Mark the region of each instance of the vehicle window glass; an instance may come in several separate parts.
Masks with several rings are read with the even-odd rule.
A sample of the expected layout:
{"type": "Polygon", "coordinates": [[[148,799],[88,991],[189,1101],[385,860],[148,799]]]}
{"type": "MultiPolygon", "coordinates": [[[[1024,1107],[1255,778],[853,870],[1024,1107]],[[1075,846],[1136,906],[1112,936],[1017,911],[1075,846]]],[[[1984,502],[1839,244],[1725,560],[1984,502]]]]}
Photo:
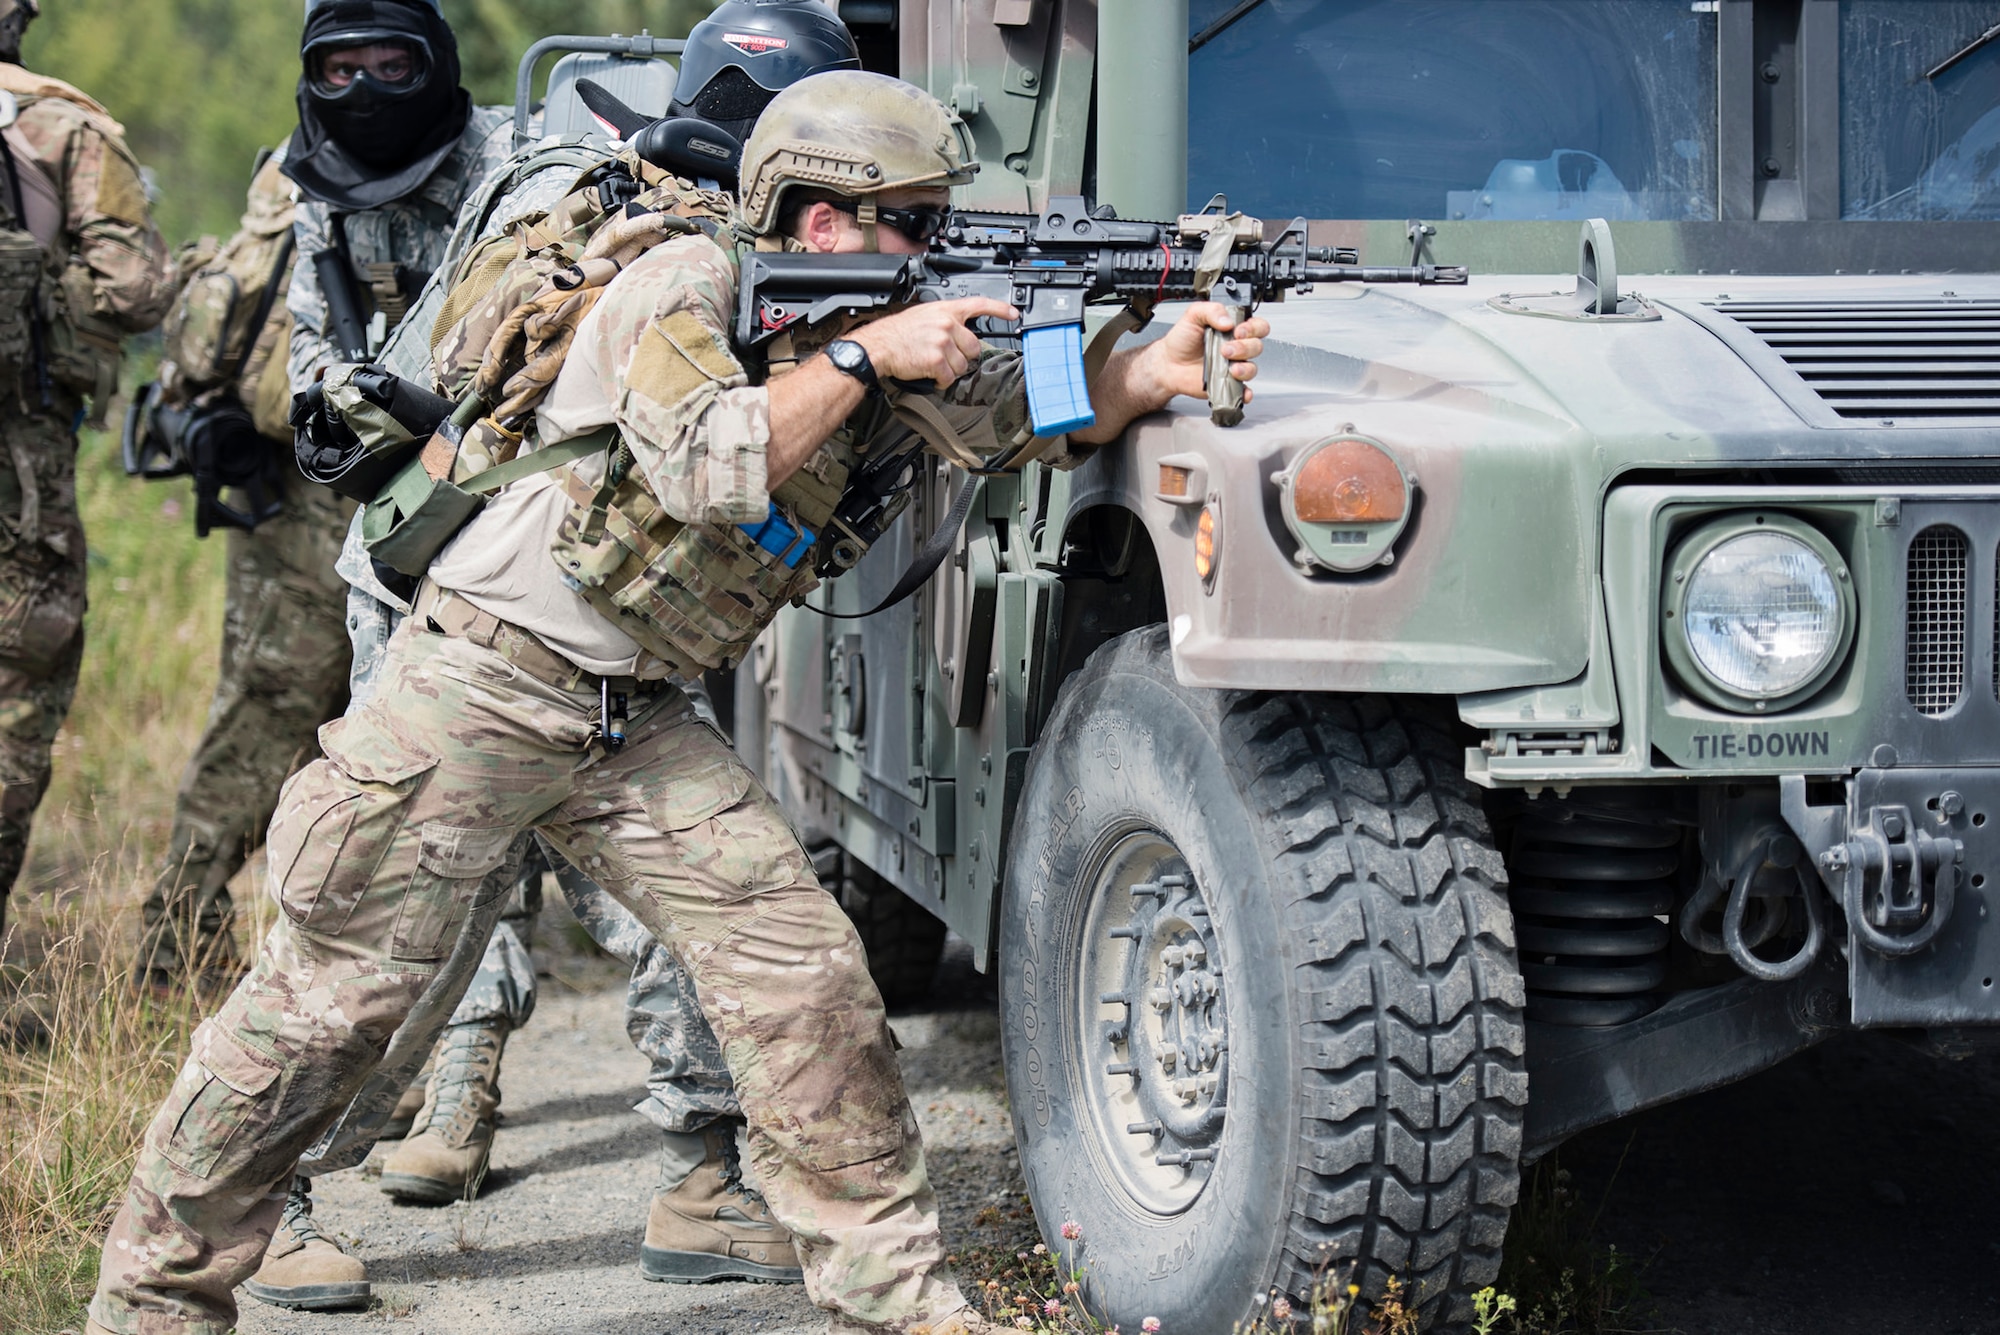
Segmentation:
{"type": "MultiPolygon", "coordinates": [[[[1217,190],[1252,215],[1334,218],[1528,219],[1711,219],[1715,217],[1715,14],[1688,0],[1265,0],[1190,55],[1189,199],[1197,207],[1217,190]]],[[[1237,0],[1190,0],[1191,38],[1229,13],[1237,0]]]]}
{"type": "Polygon", "coordinates": [[[2000,41],[1990,41],[1932,78],[1930,72],[2000,23],[2000,5],[1990,0],[1845,0],[1840,14],[1842,210],[1846,218],[1898,220],[2000,220],[2000,41]]]}

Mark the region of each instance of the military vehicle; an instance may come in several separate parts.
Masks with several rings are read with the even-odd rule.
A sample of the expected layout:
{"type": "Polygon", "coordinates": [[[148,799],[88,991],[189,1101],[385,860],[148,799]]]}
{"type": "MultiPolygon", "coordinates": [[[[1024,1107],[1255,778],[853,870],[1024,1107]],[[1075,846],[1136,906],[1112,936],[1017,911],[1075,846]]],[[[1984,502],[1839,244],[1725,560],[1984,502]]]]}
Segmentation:
{"type": "Polygon", "coordinates": [[[1024,1177],[1048,1241],[1086,1265],[1089,1304],[1130,1331],[1151,1314],[1184,1331],[1225,1332],[1273,1289],[1300,1296],[1323,1265],[1348,1266],[1371,1296],[1402,1276],[1430,1325],[1457,1323],[1496,1272],[1521,1166],[1585,1127],[1751,1074],[1849,1027],[1891,1027],[1953,1050],[2000,1022],[2000,935],[1986,878],[2000,873],[2000,281],[2000,51],[1992,6],[1945,0],[904,0],[893,17],[898,68],[956,108],[984,166],[964,205],[1017,212],[1079,194],[1132,218],[1170,218],[1210,199],[1389,265],[1424,257],[1473,268],[1467,287],[1323,287],[1263,309],[1276,330],[1244,422],[1225,431],[1196,404],[1145,419],[1078,469],[973,478],[933,463],[903,524],[812,603],[849,614],[873,606],[962,487],[978,490],[953,558],[915,599],[861,621],[789,609],[736,676],[739,743],[824,853],[892,995],[927,979],[948,924],[998,976],[1005,1064],[1024,1177]]]}

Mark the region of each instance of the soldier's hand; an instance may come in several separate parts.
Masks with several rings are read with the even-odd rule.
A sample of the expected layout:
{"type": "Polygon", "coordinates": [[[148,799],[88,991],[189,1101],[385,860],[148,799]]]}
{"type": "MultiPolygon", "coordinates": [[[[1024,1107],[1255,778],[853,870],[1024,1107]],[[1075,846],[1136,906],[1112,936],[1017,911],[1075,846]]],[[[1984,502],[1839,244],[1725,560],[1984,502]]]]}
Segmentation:
{"type": "MultiPolygon", "coordinates": [[[[1238,323],[1233,320],[1228,306],[1207,301],[1191,305],[1164,337],[1148,347],[1150,364],[1141,372],[1156,383],[1160,407],[1176,395],[1206,397],[1203,368],[1205,331],[1211,328],[1232,335],[1223,345],[1223,356],[1231,363],[1230,375],[1245,383],[1257,376],[1256,360],[1271,329],[1265,319],[1254,315],[1238,323]]],[[[1250,402],[1251,392],[1246,388],[1245,403],[1250,402]]]]}
{"type": "MultiPolygon", "coordinates": [[[[967,372],[982,350],[981,339],[966,326],[973,319],[987,317],[1002,320],[1018,320],[1019,312],[1009,304],[989,298],[965,298],[947,301],[924,303],[871,322],[847,335],[866,349],[878,376],[885,380],[934,381],[942,390],[967,372]]],[[[1199,373],[1199,339],[1197,335],[1197,377],[1199,373]]]]}
{"type": "MultiPolygon", "coordinates": [[[[1134,419],[1162,408],[1180,394],[1205,399],[1204,372],[1205,333],[1211,328],[1230,335],[1222,346],[1233,377],[1246,383],[1256,375],[1255,358],[1261,354],[1270,325],[1259,316],[1235,322],[1228,307],[1215,303],[1193,304],[1161,339],[1136,348],[1126,347],[1114,352],[1090,392],[1098,420],[1090,427],[1070,433],[1074,442],[1099,445],[1115,439],[1134,419]]],[[[1246,386],[1245,403],[1251,397],[1246,386]]]]}

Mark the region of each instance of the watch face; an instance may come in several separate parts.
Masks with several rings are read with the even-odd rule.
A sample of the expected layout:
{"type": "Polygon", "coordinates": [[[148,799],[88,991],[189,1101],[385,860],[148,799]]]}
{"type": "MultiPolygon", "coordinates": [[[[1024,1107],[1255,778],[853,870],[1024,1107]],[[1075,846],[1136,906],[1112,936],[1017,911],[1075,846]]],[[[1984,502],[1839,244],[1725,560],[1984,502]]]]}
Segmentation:
{"type": "Polygon", "coordinates": [[[836,366],[845,371],[859,370],[867,361],[866,350],[856,343],[848,340],[836,340],[827,347],[827,354],[836,366]]]}

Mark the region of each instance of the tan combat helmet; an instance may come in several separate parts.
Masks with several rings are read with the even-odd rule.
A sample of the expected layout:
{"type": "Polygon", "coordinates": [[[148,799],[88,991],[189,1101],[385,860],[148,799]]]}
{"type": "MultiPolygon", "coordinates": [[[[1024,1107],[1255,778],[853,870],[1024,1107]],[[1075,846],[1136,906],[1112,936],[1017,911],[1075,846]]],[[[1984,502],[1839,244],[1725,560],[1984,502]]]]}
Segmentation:
{"type": "Polygon", "coordinates": [[[857,197],[913,186],[969,184],[978,165],[966,162],[956,125],[943,105],[923,89],[889,76],[854,70],[838,70],[810,76],[779,92],[762,113],[745,147],[740,170],[739,220],[752,234],[767,235],[776,228],[781,195],[790,186],[805,186],[857,197]]]}

